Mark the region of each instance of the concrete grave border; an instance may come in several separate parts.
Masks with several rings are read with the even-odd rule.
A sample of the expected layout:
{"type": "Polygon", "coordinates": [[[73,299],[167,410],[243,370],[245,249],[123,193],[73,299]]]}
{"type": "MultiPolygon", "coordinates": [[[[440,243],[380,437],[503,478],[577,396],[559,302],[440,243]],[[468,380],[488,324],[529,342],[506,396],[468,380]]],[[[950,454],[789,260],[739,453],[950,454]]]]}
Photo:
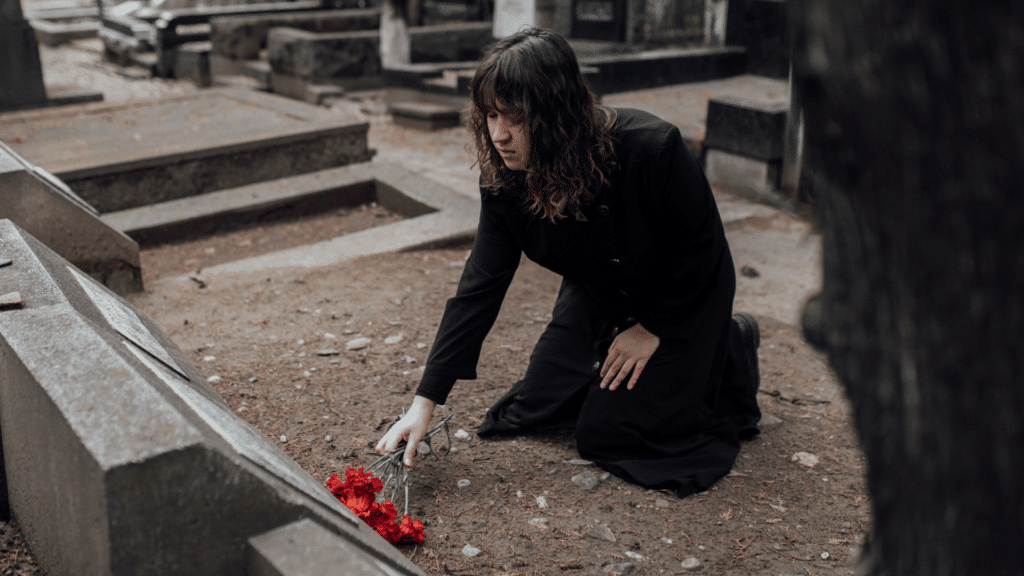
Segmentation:
{"type": "Polygon", "coordinates": [[[65,109],[7,113],[2,116],[2,128],[8,131],[45,129],[48,135],[64,123],[82,121],[98,126],[88,148],[79,144],[62,147],[40,136],[24,144],[12,146],[21,156],[44,168],[70,186],[83,199],[103,214],[155,202],[186,197],[275,178],[371,160],[375,152],[367,146],[368,122],[280,96],[240,89],[214,88],[187,95],[122,102],[82,105],[65,109]],[[109,128],[103,124],[128,119],[138,123],[140,134],[147,123],[165,126],[164,107],[200,112],[218,101],[242,111],[259,110],[259,114],[281,118],[280,124],[267,128],[229,130],[221,134],[199,133],[205,136],[198,139],[178,133],[178,125],[168,126],[137,143],[130,138],[131,130],[114,124],[109,128]],[[174,139],[159,140],[160,135],[175,133],[174,139]]]}
{"type": "Polygon", "coordinates": [[[476,231],[480,201],[459,193],[431,179],[390,162],[371,162],[351,165],[204,195],[202,199],[188,198],[102,215],[104,222],[143,243],[163,242],[189,235],[202,235],[216,230],[222,223],[255,222],[265,213],[287,209],[292,214],[298,215],[372,201],[404,216],[405,220],[365,230],[317,243],[235,261],[203,269],[203,279],[262,271],[328,266],[356,257],[444,244],[472,238],[476,231]]]}

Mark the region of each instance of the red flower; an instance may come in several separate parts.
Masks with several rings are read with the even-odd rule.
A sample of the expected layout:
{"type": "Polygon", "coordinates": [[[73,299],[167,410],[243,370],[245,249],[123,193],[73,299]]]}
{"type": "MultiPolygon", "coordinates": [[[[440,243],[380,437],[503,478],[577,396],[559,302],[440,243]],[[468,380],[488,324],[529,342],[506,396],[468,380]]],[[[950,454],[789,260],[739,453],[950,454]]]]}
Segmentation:
{"type": "Polygon", "coordinates": [[[376,502],[376,496],[383,488],[382,481],[361,469],[347,468],[344,482],[334,473],[325,484],[338,499],[379,534],[390,542],[396,544],[421,544],[425,538],[424,524],[420,521],[412,521],[410,515],[405,515],[400,524],[396,524],[398,513],[391,500],[380,503],[376,502]]]}

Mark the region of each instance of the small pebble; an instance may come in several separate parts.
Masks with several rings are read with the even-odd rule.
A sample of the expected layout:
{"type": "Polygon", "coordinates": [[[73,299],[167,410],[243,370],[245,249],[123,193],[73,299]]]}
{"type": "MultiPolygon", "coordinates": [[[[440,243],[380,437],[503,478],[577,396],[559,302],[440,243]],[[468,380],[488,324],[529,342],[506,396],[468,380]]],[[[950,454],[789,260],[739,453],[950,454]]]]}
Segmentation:
{"type": "Polygon", "coordinates": [[[207,381],[212,384],[217,384],[221,382],[222,378],[218,375],[213,375],[208,378],[207,381]]]}
{"type": "Polygon", "coordinates": [[[702,568],[702,563],[697,558],[691,557],[682,561],[681,565],[683,569],[690,570],[696,570],[702,568]]]}
{"type": "Polygon", "coordinates": [[[387,337],[384,341],[385,344],[390,345],[396,344],[402,341],[404,337],[401,333],[400,334],[387,337]]]}
{"type": "Polygon", "coordinates": [[[340,351],[335,349],[323,349],[316,352],[317,356],[335,356],[340,354],[340,351]]]}
{"type": "Polygon", "coordinates": [[[588,460],[582,459],[571,459],[567,461],[568,464],[576,466],[589,466],[593,465],[593,462],[588,460]]]}
{"type": "Polygon", "coordinates": [[[822,553],[821,552],[820,556],[822,559],[826,559],[827,560],[830,556],[830,555],[827,551],[822,553]]]}
{"type": "Polygon", "coordinates": [[[457,485],[459,488],[463,488],[469,486],[472,482],[468,479],[462,479],[458,480],[457,485]]]}
{"type": "Polygon", "coordinates": [[[427,346],[426,344],[422,342],[420,342],[416,343],[416,349],[422,349],[426,347],[427,346]]]}
{"type": "Polygon", "coordinates": [[[481,553],[481,550],[472,546],[468,544],[461,549],[462,554],[468,557],[474,557],[481,553]]]}
{"type": "Polygon", "coordinates": [[[630,551],[626,551],[625,554],[628,557],[637,560],[641,560],[644,558],[642,554],[636,552],[630,551]]]}
{"type": "Polygon", "coordinates": [[[538,507],[542,509],[547,507],[547,502],[545,497],[543,496],[538,496],[536,499],[536,503],[538,507]]]}
{"type": "Polygon", "coordinates": [[[660,498],[655,500],[655,506],[659,508],[667,508],[669,505],[669,501],[660,498]]]}
{"type": "Polygon", "coordinates": [[[336,339],[337,337],[335,334],[331,333],[324,333],[324,338],[329,339],[336,339]]]}
{"type": "Polygon", "coordinates": [[[258,378],[256,377],[250,377],[249,380],[250,383],[254,383],[258,381],[258,378]]]}
{"type": "Polygon", "coordinates": [[[469,439],[470,437],[469,433],[463,429],[458,429],[455,433],[454,435],[456,438],[466,440],[464,439],[469,439]]]}
{"type": "Polygon", "coordinates": [[[792,461],[797,462],[802,465],[811,468],[815,467],[820,462],[817,456],[811,453],[805,452],[796,452],[791,458],[792,461]]]}
{"type": "Polygon", "coordinates": [[[596,538],[615,543],[617,539],[614,534],[606,524],[602,524],[589,528],[586,535],[596,538]]]}
{"type": "Polygon", "coordinates": [[[417,447],[417,454],[422,455],[429,455],[431,452],[431,447],[424,442],[420,442],[417,447]]]}
{"type": "Polygon", "coordinates": [[[627,563],[621,563],[611,564],[604,567],[602,571],[615,575],[627,576],[631,574],[635,571],[635,566],[631,563],[625,562],[627,563]]]}
{"type": "Polygon", "coordinates": [[[774,415],[768,414],[762,414],[757,426],[771,426],[780,424],[784,421],[774,415]]]}
{"type": "Polygon", "coordinates": [[[591,490],[601,483],[597,475],[590,471],[586,471],[579,474],[572,476],[571,480],[583,490],[591,490]]]}
{"type": "Polygon", "coordinates": [[[659,539],[666,544],[672,544],[673,542],[673,540],[671,538],[663,537],[659,539]]]}
{"type": "Polygon", "coordinates": [[[279,440],[280,438],[280,442],[285,443],[287,442],[287,436],[285,435],[280,435],[279,440]]]}
{"type": "Polygon", "coordinates": [[[210,362],[216,360],[216,357],[214,356],[204,356],[203,361],[208,362],[210,362]]]}
{"type": "Polygon", "coordinates": [[[350,340],[346,343],[346,349],[351,350],[357,350],[362,349],[370,345],[372,339],[365,337],[361,337],[350,340]]]}
{"type": "Polygon", "coordinates": [[[296,342],[297,345],[303,345],[305,344],[305,340],[303,339],[301,339],[296,342]]]}

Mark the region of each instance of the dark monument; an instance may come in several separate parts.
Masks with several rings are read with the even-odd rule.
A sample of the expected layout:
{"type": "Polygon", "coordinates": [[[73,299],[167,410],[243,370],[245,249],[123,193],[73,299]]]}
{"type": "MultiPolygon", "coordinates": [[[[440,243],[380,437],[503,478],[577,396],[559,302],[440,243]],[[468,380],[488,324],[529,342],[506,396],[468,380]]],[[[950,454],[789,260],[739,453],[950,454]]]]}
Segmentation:
{"type": "Polygon", "coordinates": [[[93,91],[71,90],[49,97],[43,81],[41,61],[35,31],[24,17],[19,0],[0,0],[0,112],[92,101],[102,100],[102,94],[93,91]]]}

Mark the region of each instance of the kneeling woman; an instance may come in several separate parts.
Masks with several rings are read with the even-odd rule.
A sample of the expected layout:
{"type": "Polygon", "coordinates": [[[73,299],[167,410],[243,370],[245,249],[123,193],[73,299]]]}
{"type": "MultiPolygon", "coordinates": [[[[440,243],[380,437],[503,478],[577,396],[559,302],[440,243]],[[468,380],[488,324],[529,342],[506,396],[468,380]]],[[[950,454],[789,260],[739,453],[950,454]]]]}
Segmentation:
{"type": "Polygon", "coordinates": [[[474,379],[482,342],[495,321],[522,254],[564,277],[550,322],[534,349],[524,378],[491,408],[477,434],[484,436],[540,431],[574,426],[579,454],[621,477],[646,487],[675,489],[681,497],[707,489],[732,468],[742,439],[757,434],[758,327],[749,314],[732,315],[736,274],[718,210],[703,172],[686,147],[677,128],[643,111],[597,107],[582,78],[575,54],[562,37],[533,28],[501,40],[489,49],[472,82],[472,123],[481,171],[481,210],[478,231],[455,296],[449,300],[411,408],[377,444],[378,451],[390,451],[407,439],[406,466],[427,430],[435,405],[444,402],[457,379],[474,379]]]}

